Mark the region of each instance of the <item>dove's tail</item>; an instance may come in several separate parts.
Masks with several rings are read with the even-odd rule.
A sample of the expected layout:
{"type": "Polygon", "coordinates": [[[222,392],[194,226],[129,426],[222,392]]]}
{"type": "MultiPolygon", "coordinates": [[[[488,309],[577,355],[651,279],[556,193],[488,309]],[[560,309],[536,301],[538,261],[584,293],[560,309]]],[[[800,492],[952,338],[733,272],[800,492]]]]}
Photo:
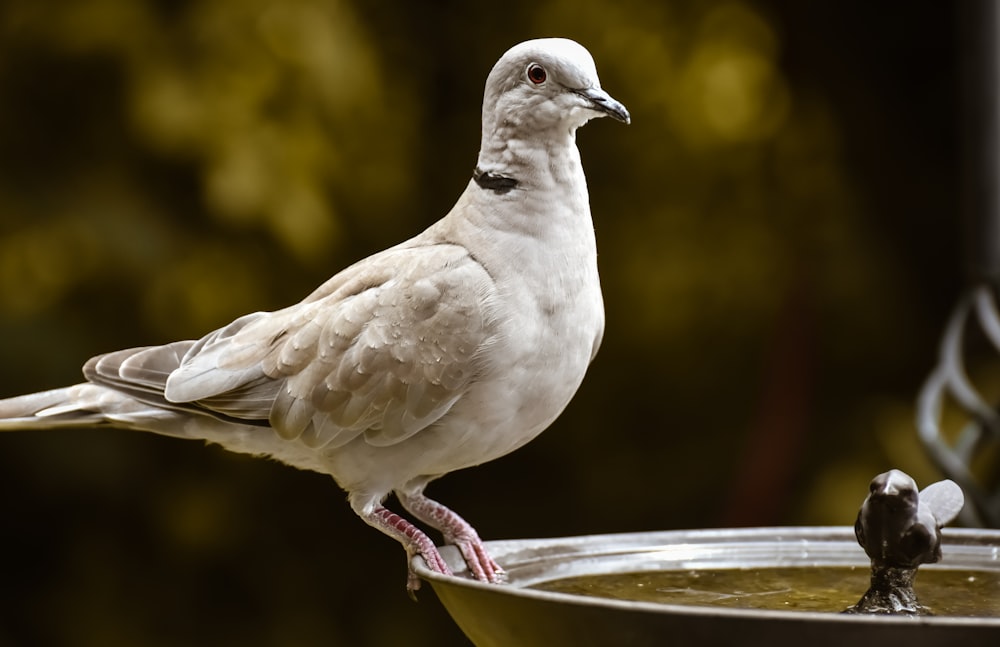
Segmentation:
{"type": "Polygon", "coordinates": [[[163,413],[117,391],[93,383],[81,383],[73,386],[19,396],[0,400],[0,431],[9,431],[110,426],[125,428],[148,428],[142,421],[157,417],[163,413]]]}
{"type": "Polygon", "coordinates": [[[76,427],[84,427],[109,423],[99,408],[99,399],[96,391],[101,388],[87,383],[73,386],[9,398],[0,400],[0,431],[8,431],[76,427]]]}

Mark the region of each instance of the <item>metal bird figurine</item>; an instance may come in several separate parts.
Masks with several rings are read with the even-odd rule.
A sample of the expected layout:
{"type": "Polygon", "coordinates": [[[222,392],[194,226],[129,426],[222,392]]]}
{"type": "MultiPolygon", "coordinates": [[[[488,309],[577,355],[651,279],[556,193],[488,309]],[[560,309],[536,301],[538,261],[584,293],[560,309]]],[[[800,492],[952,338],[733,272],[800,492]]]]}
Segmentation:
{"type": "Polygon", "coordinates": [[[855,525],[856,538],[873,562],[904,568],[914,568],[921,564],[938,562],[941,557],[940,528],[954,520],[964,504],[962,489],[950,480],[936,482],[918,493],[916,482],[904,472],[894,469],[877,476],[871,481],[869,494],[861,507],[855,525]]]}
{"type": "Polygon", "coordinates": [[[913,582],[919,565],[941,560],[941,528],[955,519],[964,504],[964,496],[960,487],[950,480],[939,481],[918,492],[916,482],[904,472],[894,469],[876,476],[871,482],[868,495],[859,511],[855,526],[857,540],[871,560],[871,587],[859,603],[846,611],[851,613],[922,614],[927,612],[917,601],[913,588],[913,582]]]}

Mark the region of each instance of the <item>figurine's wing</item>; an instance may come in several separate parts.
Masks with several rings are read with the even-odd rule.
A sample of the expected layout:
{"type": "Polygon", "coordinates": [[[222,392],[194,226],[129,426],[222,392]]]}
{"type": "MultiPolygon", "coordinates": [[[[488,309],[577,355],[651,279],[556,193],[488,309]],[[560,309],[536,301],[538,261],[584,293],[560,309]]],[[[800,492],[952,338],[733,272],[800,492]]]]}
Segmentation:
{"type": "Polygon", "coordinates": [[[939,527],[933,525],[933,518],[912,524],[898,539],[892,553],[893,564],[912,568],[924,563],[934,563],[941,560],[941,535],[939,527]]]}
{"type": "Polygon", "coordinates": [[[964,495],[961,488],[951,480],[943,480],[925,487],[919,494],[919,505],[926,508],[934,517],[939,528],[949,523],[955,519],[964,505],[964,495]]]}

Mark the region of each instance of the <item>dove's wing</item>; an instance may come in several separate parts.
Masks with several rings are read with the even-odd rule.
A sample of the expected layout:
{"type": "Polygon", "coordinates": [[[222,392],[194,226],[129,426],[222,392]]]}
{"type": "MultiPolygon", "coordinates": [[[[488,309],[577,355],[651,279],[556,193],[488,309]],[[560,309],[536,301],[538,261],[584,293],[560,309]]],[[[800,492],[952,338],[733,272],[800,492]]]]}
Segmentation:
{"type": "Polygon", "coordinates": [[[170,376],[180,368],[188,358],[195,357],[205,348],[232,338],[238,331],[255,322],[266,320],[271,313],[254,313],[243,317],[197,341],[192,340],[180,341],[161,346],[125,349],[97,356],[89,360],[83,367],[83,372],[88,381],[110,387],[139,401],[159,407],[178,410],[193,410],[224,419],[234,418],[241,422],[265,425],[273,396],[269,401],[266,394],[258,402],[255,410],[251,408],[249,392],[254,388],[268,392],[273,391],[276,385],[268,383],[260,368],[249,363],[240,369],[231,371],[219,370],[215,376],[216,387],[224,390],[226,386],[244,393],[238,413],[212,408],[196,401],[171,401],[165,393],[170,376]]]}
{"type": "Polygon", "coordinates": [[[108,386],[125,393],[138,400],[164,406],[170,406],[163,396],[164,385],[169,374],[179,366],[184,356],[196,342],[190,340],[171,343],[167,345],[125,349],[93,357],[83,367],[84,376],[90,381],[108,386]]]}
{"type": "Polygon", "coordinates": [[[461,396],[483,368],[481,351],[491,338],[489,314],[493,285],[488,273],[459,245],[433,245],[390,249],[344,271],[302,303],[277,312],[251,314],[193,344],[163,384],[166,399],[171,403],[198,407],[222,417],[269,424],[285,439],[298,439],[311,446],[341,446],[361,434],[374,446],[397,443],[438,420],[461,396]]]}
{"type": "Polygon", "coordinates": [[[961,488],[954,482],[948,479],[931,484],[919,492],[919,505],[927,508],[934,517],[939,528],[946,525],[956,518],[964,505],[964,495],[961,488]]]}
{"type": "Polygon", "coordinates": [[[298,439],[311,446],[339,446],[362,434],[371,445],[391,445],[412,435],[443,416],[484,368],[481,351],[491,342],[493,283],[488,272],[459,245],[439,244],[422,246],[400,246],[375,255],[339,273],[301,303],[283,310],[249,314],[197,340],[114,352],[92,358],[84,367],[85,377],[153,405],[208,414],[224,420],[272,427],[285,439],[298,439]]]}

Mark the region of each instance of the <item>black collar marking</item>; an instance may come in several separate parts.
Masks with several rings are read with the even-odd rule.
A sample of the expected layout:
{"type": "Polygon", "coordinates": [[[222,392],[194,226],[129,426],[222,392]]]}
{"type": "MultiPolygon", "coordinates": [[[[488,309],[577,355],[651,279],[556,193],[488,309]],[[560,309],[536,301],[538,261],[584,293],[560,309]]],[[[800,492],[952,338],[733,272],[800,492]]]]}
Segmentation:
{"type": "Polygon", "coordinates": [[[495,175],[488,172],[484,172],[477,167],[473,173],[473,178],[477,185],[484,189],[490,190],[497,194],[505,194],[517,187],[519,183],[516,179],[500,175],[495,175]]]}

